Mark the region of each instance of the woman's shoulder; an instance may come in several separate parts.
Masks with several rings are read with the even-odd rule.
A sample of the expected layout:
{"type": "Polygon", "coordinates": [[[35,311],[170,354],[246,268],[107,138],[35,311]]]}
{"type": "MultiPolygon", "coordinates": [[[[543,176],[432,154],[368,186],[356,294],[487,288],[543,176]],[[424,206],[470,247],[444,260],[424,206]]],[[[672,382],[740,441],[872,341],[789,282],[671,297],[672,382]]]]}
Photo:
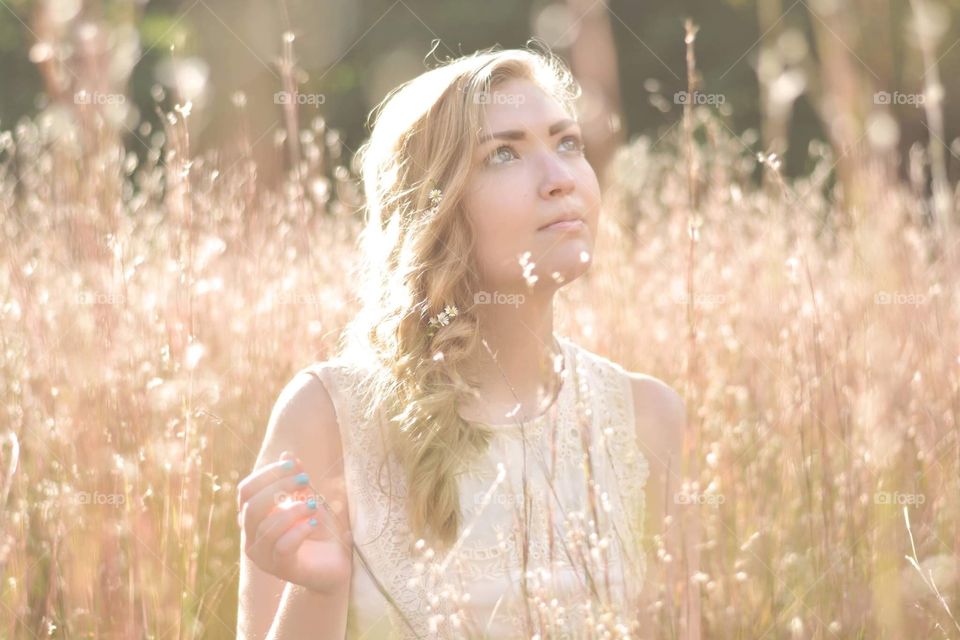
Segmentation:
{"type": "Polygon", "coordinates": [[[651,403],[668,408],[683,402],[679,393],[670,385],[658,377],[648,374],[631,370],[610,357],[605,356],[590,349],[567,337],[558,336],[558,340],[565,343],[574,351],[578,360],[605,369],[628,379],[635,395],[641,396],[645,403],[651,403]]]}
{"type": "Polygon", "coordinates": [[[296,370],[285,383],[279,394],[274,409],[275,413],[295,413],[298,418],[297,422],[305,422],[333,413],[336,398],[335,379],[340,368],[334,359],[324,361],[317,361],[296,370]]]}
{"type": "Polygon", "coordinates": [[[595,352],[568,338],[563,338],[581,362],[589,362],[593,368],[605,371],[610,375],[621,379],[623,383],[630,391],[638,430],[645,431],[654,430],[657,434],[656,439],[662,442],[664,448],[668,450],[678,449],[687,419],[686,406],[682,396],[675,388],[663,380],[651,374],[631,370],[611,358],[595,352]]]}
{"type": "Polygon", "coordinates": [[[566,336],[557,335],[558,342],[567,347],[567,351],[573,353],[579,365],[587,365],[614,373],[622,375],[626,374],[626,370],[618,363],[612,359],[594,351],[584,346],[578,342],[566,336]]]}
{"type": "Polygon", "coordinates": [[[302,367],[295,375],[303,378],[310,377],[317,381],[313,392],[328,395],[336,414],[341,430],[356,431],[360,424],[370,419],[375,406],[374,391],[380,381],[376,373],[380,370],[353,357],[341,354],[335,354],[326,359],[316,361],[302,367]]]}
{"type": "Polygon", "coordinates": [[[648,450],[648,458],[651,458],[657,475],[665,474],[668,463],[674,470],[680,455],[687,424],[687,411],[685,402],[681,394],[669,384],[650,374],[626,371],[631,385],[636,430],[638,437],[648,450]]]}
{"type": "Polygon", "coordinates": [[[268,460],[276,460],[284,450],[294,452],[309,468],[322,469],[328,463],[327,456],[339,450],[338,446],[317,446],[326,443],[337,443],[340,437],[340,431],[332,397],[320,379],[304,374],[307,368],[301,368],[288,378],[277,395],[268,418],[257,466],[268,460]]]}
{"type": "Polygon", "coordinates": [[[568,352],[573,354],[581,371],[592,377],[600,376],[609,380],[613,385],[622,387],[628,384],[633,387],[631,391],[635,393],[642,390],[636,387],[646,387],[656,379],[651,376],[632,372],[611,357],[603,355],[569,338],[558,337],[559,340],[567,345],[568,352]]]}
{"type": "Polygon", "coordinates": [[[337,388],[355,387],[358,382],[369,377],[370,368],[359,363],[355,358],[350,358],[341,354],[334,354],[325,359],[318,360],[304,366],[296,372],[295,377],[302,374],[316,378],[322,382],[332,396],[337,388]]]}
{"type": "Polygon", "coordinates": [[[297,374],[304,373],[311,374],[342,370],[348,368],[349,362],[341,355],[335,353],[323,359],[313,361],[303,366],[296,372],[297,374]]]}

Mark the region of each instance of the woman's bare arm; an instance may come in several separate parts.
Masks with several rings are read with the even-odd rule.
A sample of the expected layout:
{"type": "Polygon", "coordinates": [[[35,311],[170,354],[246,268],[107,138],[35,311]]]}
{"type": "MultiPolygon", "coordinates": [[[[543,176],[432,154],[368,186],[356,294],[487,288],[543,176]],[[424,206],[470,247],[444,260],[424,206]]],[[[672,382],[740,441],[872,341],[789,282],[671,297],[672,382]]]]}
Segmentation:
{"type": "MultiPolygon", "coordinates": [[[[313,375],[301,371],[283,388],[273,408],[254,470],[239,486],[238,501],[250,500],[254,483],[249,481],[259,470],[278,461],[283,451],[289,451],[297,460],[297,468],[308,474],[311,487],[325,497],[337,518],[324,517],[322,506],[316,511],[317,520],[330,526],[345,546],[343,551],[350,557],[350,528],[343,472],[342,448],[336,414],[332,400],[324,385],[313,375]]],[[[261,569],[247,554],[249,532],[242,530],[237,638],[256,640],[271,638],[344,638],[349,592],[349,571],[328,590],[318,592],[288,581],[261,569]]],[[[319,532],[310,535],[310,539],[321,540],[330,537],[319,532]]]]}
{"type": "Polygon", "coordinates": [[[677,517],[677,494],[681,486],[681,466],[682,446],[687,424],[687,411],[682,397],[673,389],[659,379],[645,374],[631,373],[638,442],[649,465],[650,473],[646,487],[645,537],[661,536],[664,550],[671,558],[670,565],[664,565],[649,556],[648,572],[642,588],[642,609],[638,614],[648,628],[653,624],[647,607],[658,599],[660,588],[670,580],[670,568],[674,566],[674,571],[683,554],[680,521],[677,517]],[[672,518],[669,524],[664,522],[664,517],[669,514],[672,518]]]}
{"type": "Polygon", "coordinates": [[[650,532],[662,535],[666,551],[675,559],[682,553],[679,523],[675,517],[668,526],[664,521],[665,515],[675,515],[678,503],[677,496],[681,488],[681,462],[682,448],[688,417],[684,400],[674,389],[655,377],[643,374],[634,374],[633,385],[637,433],[641,449],[648,461],[650,473],[647,489],[647,516],[645,520],[650,532]]]}

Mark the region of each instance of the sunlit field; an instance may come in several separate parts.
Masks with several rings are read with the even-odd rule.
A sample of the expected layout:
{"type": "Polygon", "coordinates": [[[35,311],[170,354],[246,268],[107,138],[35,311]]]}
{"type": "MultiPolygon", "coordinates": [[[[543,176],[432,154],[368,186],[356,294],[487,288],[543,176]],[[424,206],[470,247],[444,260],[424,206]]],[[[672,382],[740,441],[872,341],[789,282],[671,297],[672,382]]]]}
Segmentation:
{"type": "MultiPolygon", "coordinates": [[[[764,153],[754,130],[735,131],[711,105],[688,105],[674,126],[620,147],[606,177],[602,230],[591,272],[560,291],[556,331],[628,368],[659,377],[684,394],[690,418],[681,473],[687,484],[665,501],[698,554],[670,559],[672,581],[649,610],[657,624],[630,637],[671,638],[695,628],[703,638],[960,638],[960,245],[955,184],[938,204],[919,180],[902,179],[881,127],[841,153],[828,143],[810,143],[804,174],[786,178],[778,157],[764,153]]],[[[229,150],[192,152],[189,102],[164,111],[164,128],[140,127],[135,134],[153,150],[139,160],[93,104],[68,104],[6,126],[0,137],[0,335],[3,357],[0,475],[0,638],[229,638],[236,632],[239,544],[235,484],[251,471],[276,394],[296,370],[331,355],[340,330],[359,306],[352,279],[361,202],[351,155],[321,116],[285,119],[261,144],[296,162],[280,184],[266,184],[250,152],[241,95],[232,114],[239,135],[229,150]]],[[[906,174],[920,177],[933,158],[922,147],[906,174]]],[[[647,539],[650,565],[664,562],[656,539],[647,539]]]]}

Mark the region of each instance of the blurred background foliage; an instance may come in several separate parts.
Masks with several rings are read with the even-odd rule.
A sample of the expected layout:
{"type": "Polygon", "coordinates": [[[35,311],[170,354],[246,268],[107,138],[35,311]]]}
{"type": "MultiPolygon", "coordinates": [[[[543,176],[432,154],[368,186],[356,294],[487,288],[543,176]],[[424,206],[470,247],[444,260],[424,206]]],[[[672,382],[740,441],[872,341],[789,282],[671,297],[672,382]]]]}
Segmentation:
{"type": "Polygon", "coordinates": [[[782,155],[786,176],[810,171],[809,141],[819,138],[839,149],[860,139],[873,118],[880,118],[880,144],[894,144],[903,158],[914,144],[930,139],[922,107],[915,104],[876,105],[873,95],[879,91],[923,94],[936,60],[942,82],[944,130],[936,134],[949,160],[946,170],[955,176],[960,149],[956,77],[960,77],[960,0],[933,3],[899,0],[730,0],[703,2],[569,0],[565,2],[511,0],[427,2],[422,0],[332,0],[324,2],[259,3],[222,0],[157,0],[153,2],[57,0],[4,0],[0,18],[0,128],[9,129],[20,118],[75,94],[84,77],[97,77],[101,91],[122,93],[129,98],[115,115],[123,123],[127,147],[141,155],[150,147],[145,133],[136,133],[144,121],[157,125],[157,101],[168,111],[175,86],[193,103],[192,144],[194,149],[217,148],[237,139],[239,103],[253,152],[267,175],[271,170],[269,136],[284,117],[273,96],[282,86],[279,63],[283,32],[293,32],[299,92],[321,96],[322,104],[301,104],[300,117],[307,120],[321,113],[348,154],[364,140],[366,116],[391,88],[421,72],[430,62],[494,45],[521,46],[534,36],[568,59],[585,85],[607,130],[593,135],[595,160],[602,164],[618,143],[644,133],[658,138],[683,110],[673,96],[687,87],[682,21],[688,16],[703,29],[697,41],[702,92],[723,95],[719,109],[728,127],[760,151],[782,155]],[[920,42],[931,45],[926,59],[920,42]]]}

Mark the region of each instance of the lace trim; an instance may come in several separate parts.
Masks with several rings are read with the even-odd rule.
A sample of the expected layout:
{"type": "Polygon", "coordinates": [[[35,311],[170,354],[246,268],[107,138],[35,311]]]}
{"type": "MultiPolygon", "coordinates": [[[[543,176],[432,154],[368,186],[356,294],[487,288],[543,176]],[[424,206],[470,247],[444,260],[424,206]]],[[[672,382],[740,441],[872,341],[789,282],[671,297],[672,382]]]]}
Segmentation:
{"type": "MultiPolygon", "coordinates": [[[[646,574],[646,562],[641,545],[645,504],[644,490],[650,468],[637,442],[631,380],[622,367],[563,338],[567,368],[559,396],[548,413],[520,426],[497,425],[489,454],[461,474],[462,542],[447,569],[461,585],[486,580],[518,583],[523,549],[517,525],[525,512],[529,514],[528,566],[535,570],[527,577],[535,583],[538,570],[553,568],[554,572],[576,566],[576,544],[567,544],[578,526],[609,539],[608,564],[628,571],[625,590],[638,589],[646,574]],[[589,497],[586,490],[582,429],[586,429],[599,522],[590,527],[589,497]],[[528,490],[523,493],[523,434],[527,440],[526,450],[528,490]],[[500,484],[490,490],[498,475],[497,461],[507,461],[500,484]],[[554,468],[554,489],[547,483],[554,468]],[[583,412],[578,422],[578,398],[583,412]]],[[[416,581],[420,557],[402,505],[406,490],[404,476],[395,457],[389,455],[381,468],[385,441],[375,420],[364,420],[361,404],[339,390],[353,388],[356,373],[343,361],[333,360],[308,368],[322,379],[334,402],[341,431],[350,517],[354,538],[377,577],[421,637],[431,637],[427,608],[443,611],[443,603],[435,601],[438,589],[457,590],[447,575],[416,581]]],[[[523,612],[520,599],[498,615],[523,628],[523,612]]],[[[412,637],[397,613],[390,608],[384,611],[402,637],[412,637]]],[[[568,617],[579,618],[570,608],[568,617]]],[[[355,571],[363,570],[355,559],[355,571]]],[[[581,580],[585,592],[590,586],[581,580]]]]}

